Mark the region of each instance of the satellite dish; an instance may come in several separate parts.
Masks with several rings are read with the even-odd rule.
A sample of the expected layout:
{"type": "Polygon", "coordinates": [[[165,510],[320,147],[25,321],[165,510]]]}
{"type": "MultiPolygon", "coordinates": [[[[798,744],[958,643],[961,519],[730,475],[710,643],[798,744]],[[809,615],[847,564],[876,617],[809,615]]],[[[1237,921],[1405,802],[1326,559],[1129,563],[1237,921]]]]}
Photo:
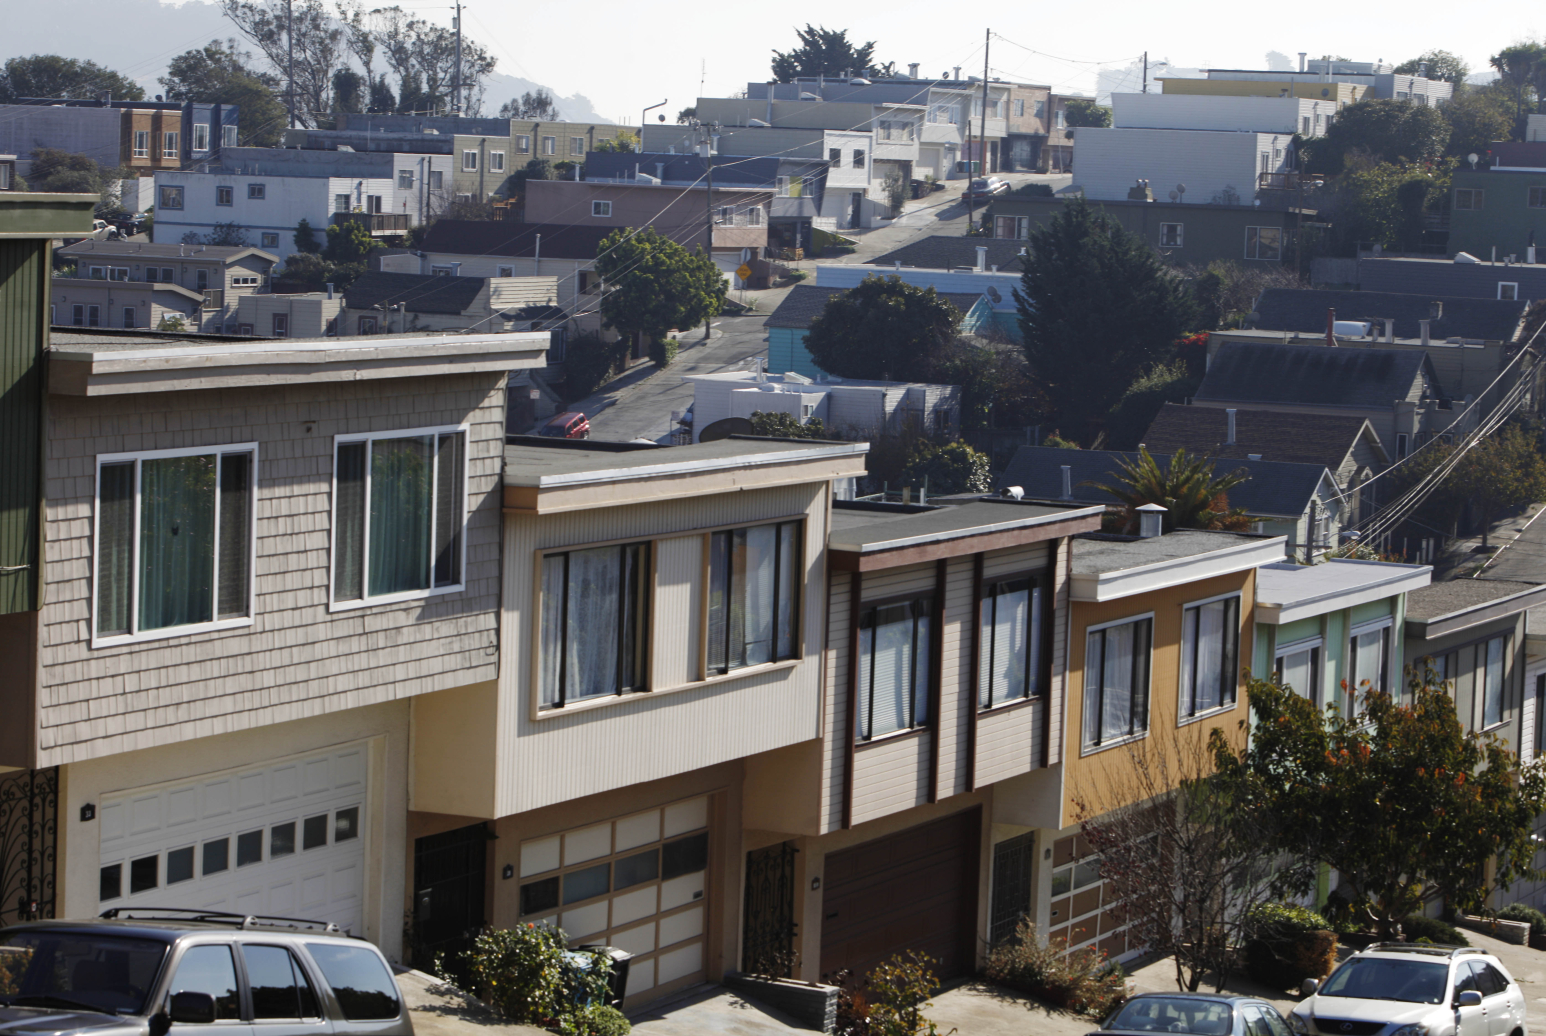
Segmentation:
{"type": "Polygon", "coordinates": [[[1169,197],[1172,202],[1174,202],[1178,200],[1180,196],[1178,192],[1174,190],[1169,192],[1169,197]]]}
{"type": "Polygon", "coordinates": [[[1181,195],[1185,194],[1187,189],[1184,184],[1178,184],[1176,187],[1176,191],[1181,195]]]}
{"type": "Polygon", "coordinates": [[[658,118],[660,122],[665,122],[666,118],[665,114],[659,114],[658,118]]]}
{"type": "Polygon", "coordinates": [[[987,289],[986,293],[992,302],[996,304],[1002,302],[1002,295],[996,288],[990,285],[987,289]]]}
{"type": "Polygon", "coordinates": [[[712,423],[705,427],[699,437],[699,442],[705,442],[722,440],[734,435],[753,435],[754,431],[749,419],[737,417],[729,417],[712,423]]]}
{"type": "Polygon", "coordinates": [[[1479,155],[1473,152],[1467,155],[1467,160],[1473,169],[1474,170],[1479,160],[1479,155]]]}

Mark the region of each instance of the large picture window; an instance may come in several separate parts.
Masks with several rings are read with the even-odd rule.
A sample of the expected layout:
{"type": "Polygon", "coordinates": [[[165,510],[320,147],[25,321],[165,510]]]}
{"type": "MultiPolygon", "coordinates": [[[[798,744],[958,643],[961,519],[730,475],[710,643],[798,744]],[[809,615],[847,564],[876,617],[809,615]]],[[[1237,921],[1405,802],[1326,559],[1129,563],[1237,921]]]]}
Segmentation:
{"type": "Polygon", "coordinates": [[[715,532],[710,537],[707,667],[710,674],[722,674],[736,669],[794,658],[799,650],[797,640],[802,549],[801,522],[791,521],[715,532]]]}
{"type": "Polygon", "coordinates": [[[1322,642],[1318,639],[1296,642],[1279,647],[1274,660],[1274,670],[1280,684],[1312,702],[1319,702],[1320,662],[1322,642]]]}
{"type": "Polygon", "coordinates": [[[1091,630],[1088,634],[1085,660],[1083,741],[1086,746],[1099,746],[1138,735],[1147,731],[1152,618],[1145,617],[1091,630]]]}
{"type": "Polygon", "coordinates": [[[540,705],[557,708],[579,700],[645,690],[648,597],[649,544],[635,543],[545,554],[541,564],[540,705]]]}
{"type": "Polygon", "coordinates": [[[1033,577],[991,583],[984,587],[980,608],[979,706],[984,709],[1041,694],[1043,602],[1042,588],[1033,577]]]}
{"type": "Polygon", "coordinates": [[[1355,628],[1350,635],[1347,687],[1351,698],[1348,715],[1355,715],[1362,711],[1362,695],[1369,689],[1387,691],[1387,658],[1391,626],[1388,620],[1379,625],[1355,628]]]}
{"type": "Polygon", "coordinates": [[[94,644],[101,645],[139,638],[147,639],[250,624],[253,604],[252,569],[256,444],[250,444],[100,457],[97,471],[94,644]]]}
{"type": "Polygon", "coordinates": [[[463,577],[466,513],[466,430],[447,428],[393,432],[335,439],[332,600],[335,607],[391,602],[461,589],[463,577]]]}
{"type": "Polygon", "coordinates": [[[1180,703],[1182,717],[1195,716],[1215,709],[1234,705],[1236,700],[1240,597],[1233,596],[1185,608],[1183,614],[1180,703]]]}
{"type": "Polygon", "coordinates": [[[857,738],[864,741],[897,731],[922,726],[929,722],[929,702],[933,667],[930,651],[932,601],[926,598],[869,608],[861,613],[857,672],[858,690],[857,738]]]}

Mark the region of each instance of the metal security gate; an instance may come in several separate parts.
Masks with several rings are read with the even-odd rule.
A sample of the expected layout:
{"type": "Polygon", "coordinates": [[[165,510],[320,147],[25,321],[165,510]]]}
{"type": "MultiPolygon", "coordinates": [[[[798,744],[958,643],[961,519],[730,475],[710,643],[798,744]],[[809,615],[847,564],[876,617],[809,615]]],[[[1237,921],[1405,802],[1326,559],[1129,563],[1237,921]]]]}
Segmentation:
{"type": "Polygon", "coordinates": [[[791,977],[794,963],[793,940],[797,930],[794,913],[795,856],[799,850],[787,842],[747,853],[742,971],[751,974],[779,977],[791,977]]]}
{"type": "Polygon", "coordinates": [[[58,833],[58,767],[37,770],[22,770],[0,776],[0,927],[20,921],[50,919],[55,916],[58,833]]]}
{"type": "Polygon", "coordinates": [[[995,844],[993,848],[993,864],[989,939],[990,945],[998,945],[1013,936],[1021,920],[1030,910],[1032,866],[1034,856],[1035,834],[1030,832],[995,844]]]}
{"type": "Polygon", "coordinates": [[[414,915],[412,947],[415,965],[421,968],[433,965],[435,955],[443,955],[445,966],[460,976],[459,955],[470,947],[485,923],[486,864],[490,834],[482,823],[415,840],[414,862],[414,915]]]}

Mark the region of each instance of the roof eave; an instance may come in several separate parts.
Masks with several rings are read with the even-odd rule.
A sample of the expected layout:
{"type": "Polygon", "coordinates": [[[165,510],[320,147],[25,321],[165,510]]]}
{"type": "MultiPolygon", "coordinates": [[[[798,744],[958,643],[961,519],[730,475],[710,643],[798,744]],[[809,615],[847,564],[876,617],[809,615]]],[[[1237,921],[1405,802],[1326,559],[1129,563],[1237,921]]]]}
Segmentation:
{"type": "Polygon", "coordinates": [[[1073,573],[1071,579],[1071,599],[1080,602],[1100,603],[1252,569],[1283,559],[1287,537],[1279,536],[1249,541],[1235,546],[1104,573],[1073,573]]]}
{"type": "MultiPolygon", "coordinates": [[[[1263,591],[1258,583],[1257,608],[1258,621],[1271,625],[1280,625],[1348,608],[1419,589],[1431,582],[1432,567],[1425,565],[1417,566],[1401,565],[1401,572],[1394,572],[1382,579],[1351,591],[1338,589],[1285,603],[1262,600],[1263,591]]],[[[1337,564],[1391,564],[1384,562],[1362,562],[1354,560],[1340,561],[1337,564]]]]}
{"type": "Polygon", "coordinates": [[[1546,602],[1546,583],[1499,599],[1424,620],[1408,618],[1406,622],[1407,634],[1428,640],[1457,632],[1523,611],[1546,602]]]}

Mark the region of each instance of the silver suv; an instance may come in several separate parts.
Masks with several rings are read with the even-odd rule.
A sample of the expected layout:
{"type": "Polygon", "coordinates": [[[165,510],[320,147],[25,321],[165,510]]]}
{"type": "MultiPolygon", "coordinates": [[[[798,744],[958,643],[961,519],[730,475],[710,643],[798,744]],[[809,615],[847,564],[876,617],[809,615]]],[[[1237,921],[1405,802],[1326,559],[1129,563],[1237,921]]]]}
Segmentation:
{"type": "Polygon", "coordinates": [[[1500,960],[1480,949],[1379,942],[1348,957],[1322,985],[1311,978],[1304,983],[1304,998],[1286,1018],[1294,1033],[1334,1036],[1527,1036],[1525,997],[1500,960]]]}
{"type": "Polygon", "coordinates": [[[325,923],[207,911],[160,909],[111,910],[96,920],[31,922],[0,929],[0,1033],[47,1033],[51,1036],[371,1036],[412,1036],[412,1024],[387,962],[376,947],[325,923]]]}

